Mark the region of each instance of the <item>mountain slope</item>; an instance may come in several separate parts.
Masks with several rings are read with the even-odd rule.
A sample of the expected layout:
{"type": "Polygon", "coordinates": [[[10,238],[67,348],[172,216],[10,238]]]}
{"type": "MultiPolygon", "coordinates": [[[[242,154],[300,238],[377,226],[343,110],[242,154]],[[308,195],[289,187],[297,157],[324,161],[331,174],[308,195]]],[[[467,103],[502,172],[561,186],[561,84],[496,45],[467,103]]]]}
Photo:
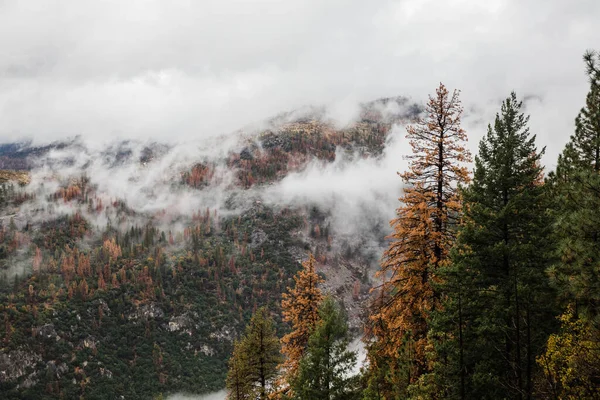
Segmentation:
{"type": "MultiPolygon", "coordinates": [[[[257,307],[267,305],[277,319],[281,297],[302,260],[312,251],[319,262],[319,271],[327,277],[324,288],[343,301],[350,314],[353,330],[359,331],[361,304],[367,299],[370,273],[378,258],[388,222],[375,214],[361,235],[340,228],[337,203],[323,203],[309,197],[303,201],[279,202],[272,190],[286,191],[282,183],[315,167],[322,169],[382,158],[393,125],[414,117],[420,109],[400,97],[365,104],[355,123],[339,128],[322,108],[280,115],[257,130],[244,131],[201,147],[129,142],[117,143],[99,150],[90,148],[80,140],[37,147],[25,144],[1,146],[2,164],[29,172],[4,172],[0,202],[2,227],[0,231],[0,315],[4,320],[0,332],[0,390],[9,398],[45,398],[64,397],[148,399],[159,393],[182,391],[201,393],[222,388],[232,343],[257,307]]],[[[279,335],[287,328],[277,320],[279,335]]]]}

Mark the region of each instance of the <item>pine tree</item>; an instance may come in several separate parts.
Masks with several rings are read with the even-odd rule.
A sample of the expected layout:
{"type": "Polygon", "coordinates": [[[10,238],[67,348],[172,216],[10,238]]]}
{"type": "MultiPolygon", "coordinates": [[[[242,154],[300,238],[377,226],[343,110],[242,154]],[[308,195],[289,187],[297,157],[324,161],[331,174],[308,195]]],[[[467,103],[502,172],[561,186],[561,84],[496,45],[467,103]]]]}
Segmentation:
{"type": "Polygon", "coordinates": [[[227,384],[230,399],[243,399],[247,398],[263,400],[267,399],[268,389],[272,384],[277,372],[277,366],[281,360],[279,340],[276,336],[273,322],[265,308],[260,308],[255,312],[246,328],[243,338],[235,344],[233,354],[230,360],[227,384]]]}
{"type": "Polygon", "coordinates": [[[575,123],[575,132],[559,158],[556,173],[549,178],[555,199],[553,208],[556,219],[553,233],[557,243],[555,262],[549,270],[552,281],[559,291],[559,297],[565,310],[561,319],[561,331],[549,337],[545,354],[538,358],[538,363],[545,370],[548,392],[558,398],[575,399],[599,399],[600,371],[597,364],[600,359],[600,228],[600,122],[600,55],[588,51],[584,56],[590,83],[590,90],[586,98],[586,104],[577,117],[575,123]]]}
{"type": "Polygon", "coordinates": [[[290,323],[291,331],[281,339],[282,353],[286,359],[280,366],[285,382],[280,382],[280,392],[287,392],[289,383],[297,373],[300,361],[304,354],[310,335],[320,320],[318,308],[324,298],[318,286],[323,281],[315,271],[315,265],[316,261],[311,253],[308,260],[303,263],[303,268],[294,276],[295,288],[288,288],[288,293],[282,294],[282,312],[284,322],[290,323]]]}
{"type": "Polygon", "coordinates": [[[248,363],[246,359],[246,351],[241,341],[236,341],[234,344],[234,348],[233,353],[229,361],[229,367],[226,380],[227,396],[227,400],[245,400],[252,399],[252,387],[248,378],[248,363]]]}
{"type": "Polygon", "coordinates": [[[590,82],[590,90],[586,98],[586,105],[582,108],[575,121],[576,126],[575,133],[571,139],[576,155],[575,161],[578,167],[585,169],[591,169],[597,173],[600,172],[600,64],[600,55],[590,51],[583,56],[587,66],[587,70],[590,82]]]}
{"type": "Polygon", "coordinates": [[[476,159],[473,183],[463,191],[463,222],[449,264],[440,270],[439,290],[444,293],[443,307],[434,313],[432,335],[436,343],[437,358],[435,370],[439,380],[444,382],[444,397],[465,399],[478,398],[498,398],[531,399],[534,394],[533,382],[538,369],[534,360],[542,352],[544,342],[553,327],[554,311],[553,302],[554,296],[545,273],[551,250],[549,236],[550,219],[547,214],[547,196],[542,181],[541,152],[536,149],[535,136],[531,135],[527,126],[529,118],[521,112],[522,104],[513,92],[504,102],[494,124],[480,143],[479,153],[476,159]]]}
{"type": "Polygon", "coordinates": [[[577,116],[575,133],[561,155],[552,181],[556,195],[555,210],[557,217],[556,233],[558,241],[558,261],[553,267],[550,272],[566,303],[576,304],[576,313],[595,321],[596,326],[600,330],[600,276],[598,272],[600,265],[600,216],[598,212],[600,206],[600,56],[588,51],[584,56],[590,81],[590,90],[586,98],[586,105],[577,116]]]}
{"type": "Polygon", "coordinates": [[[446,262],[449,250],[455,238],[455,230],[460,214],[460,204],[457,186],[469,182],[468,173],[463,164],[470,161],[470,154],[464,147],[467,135],[460,125],[462,109],[458,90],[450,94],[444,85],[440,83],[435,96],[430,96],[426,109],[426,117],[419,119],[416,125],[407,127],[407,135],[413,150],[407,172],[400,174],[406,185],[397,214],[397,218],[391,221],[394,232],[391,236],[392,241],[384,256],[378,276],[384,281],[381,289],[386,300],[372,316],[372,322],[385,321],[378,328],[371,330],[378,342],[377,349],[379,359],[389,358],[394,364],[389,368],[396,372],[402,371],[402,382],[392,382],[399,389],[415,381],[429,369],[426,357],[428,323],[431,312],[439,306],[440,294],[433,289],[432,284],[436,279],[437,270],[446,262]]]}
{"type": "Polygon", "coordinates": [[[262,400],[267,399],[267,390],[270,385],[277,374],[277,367],[281,360],[280,345],[279,340],[276,335],[273,321],[268,314],[266,308],[261,308],[254,314],[246,331],[246,335],[244,339],[244,344],[247,355],[247,360],[248,374],[250,381],[258,384],[257,393],[257,398],[262,400]]]}
{"type": "Polygon", "coordinates": [[[398,370],[395,356],[388,355],[384,350],[386,347],[392,345],[388,342],[394,338],[384,334],[387,332],[387,323],[382,313],[378,312],[389,300],[384,291],[380,290],[375,299],[371,305],[371,315],[377,315],[377,318],[372,318],[366,328],[367,330],[363,339],[367,352],[368,364],[368,368],[364,371],[365,389],[363,393],[363,399],[368,400],[395,399],[399,391],[399,386],[395,383],[404,381],[406,385],[410,384],[401,378],[408,375],[403,371],[398,370]]]}
{"type": "Polygon", "coordinates": [[[319,309],[320,321],[315,328],[309,339],[305,354],[300,362],[298,374],[292,381],[294,398],[316,400],[349,400],[358,396],[357,385],[357,378],[351,374],[356,362],[357,356],[356,352],[348,350],[349,338],[346,315],[341,307],[330,297],[326,297],[319,309]]]}

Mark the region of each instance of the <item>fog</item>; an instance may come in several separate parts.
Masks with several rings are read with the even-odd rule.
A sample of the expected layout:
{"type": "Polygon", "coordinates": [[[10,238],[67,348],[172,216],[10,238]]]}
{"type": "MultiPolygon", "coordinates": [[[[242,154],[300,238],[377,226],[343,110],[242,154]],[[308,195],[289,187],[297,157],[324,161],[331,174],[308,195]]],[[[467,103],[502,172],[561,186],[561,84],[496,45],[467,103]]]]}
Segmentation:
{"type": "Polygon", "coordinates": [[[226,397],[226,390],[221,391],[205,395],[199,395],[179,394],[175,394],[167,397],[167,400],[224,400],[226,397]]]}
{"type": "Polygon", "coordinates": [[[307,206],[314,205],[331,213],[333,229],[338,237],[353,238],[355,244],[358,240],[366,241],[366,251],[372,250],[379,252],[379,247],[384,235],[389,232],[388,221],[392,219],[399,204],[398,199],[402,192],[402,181],[396,172],[403,170],[407,163],[401,156],[409,154],[410,148],[404,138],[406,133],[403,126],[395,125],[390,133],[382,157],[361,158],[358,154],[345,152],[338,149],[335,161],[328,164],[314,159],[303,171],[289,174],[280,182],[265,189],[262,196],[271,205],[307,206]],[[377,238],[371,235],[381,234],[382,229],[384,234],[377,238]]]}

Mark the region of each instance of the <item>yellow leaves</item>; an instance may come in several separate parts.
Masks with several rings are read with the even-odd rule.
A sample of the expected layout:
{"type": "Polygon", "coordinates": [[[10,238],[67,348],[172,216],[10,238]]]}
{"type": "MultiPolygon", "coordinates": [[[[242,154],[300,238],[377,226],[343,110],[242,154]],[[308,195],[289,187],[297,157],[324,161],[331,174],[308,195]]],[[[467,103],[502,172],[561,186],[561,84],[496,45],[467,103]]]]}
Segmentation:
{"type": "Polygon", "coordinates": [[[577,317],[574,313],[572,305],[560,318],[562,327],[560,333],[551,335],[548,339],[545,353],[536,360],[543,369],[549,384],[555,392],[560,393],[560,398],[569,399],[593,399],[597,389],[595,383],[600,375],[600,337],[594,327],[577,317]]]}

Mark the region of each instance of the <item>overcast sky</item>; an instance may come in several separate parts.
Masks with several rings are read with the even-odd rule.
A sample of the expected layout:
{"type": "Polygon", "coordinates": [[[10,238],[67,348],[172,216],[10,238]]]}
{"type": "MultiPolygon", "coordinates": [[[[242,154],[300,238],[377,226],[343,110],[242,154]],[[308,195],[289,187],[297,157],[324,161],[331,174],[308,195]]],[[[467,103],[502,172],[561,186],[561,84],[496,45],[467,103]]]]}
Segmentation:
{"type": "Polygon", "coordinates": [[[192,140],[232,131],[244,125],[307,104],[332,104],[342,119],[353,109],[354,102],[402,94],[422,103],[441,80],[450,88],[459,88],[468,115],[465,122],[475,144],[501,101],[512,90],[530,99],[527,103],[532,128],[554,158],[572,131],[573,121],[588,89],[581,56],[587,48],[600,49],[600,0],[360,0],[198,0],[30,1],[0,0],[0,141],[29,137],[41,142],[76,135],[101,140],[112,138],[147,138],[155,140],[192,140]]]}

